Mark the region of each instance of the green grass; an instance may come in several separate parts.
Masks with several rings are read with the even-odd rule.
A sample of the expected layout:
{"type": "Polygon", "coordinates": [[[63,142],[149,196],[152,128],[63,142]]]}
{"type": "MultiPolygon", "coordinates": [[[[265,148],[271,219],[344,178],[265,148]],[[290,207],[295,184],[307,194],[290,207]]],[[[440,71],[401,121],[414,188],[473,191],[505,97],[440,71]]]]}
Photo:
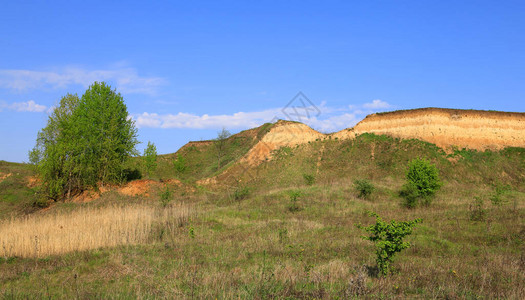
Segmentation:
{"type": "MultiPolygon", "coordinates": [[[[243,182],[226,181],[230,188],[215,185],[201,187],[192,194],[174,189],[172,202],[195,203],[201,210],[188,224],[161,235],[153,230],[150,244],[100,249],[38,259],[0,258],[0,298],[259,298],[326,298],[345,299],[355,297],[378,298],[496,298],[521,299],[525,297],[525,255],[525,224],[524,150],[518,148],[506,149],[499,152],[472,152],[460,159],[450,157],[434,145],[416,140],[398,140],[384,136],[362,135],[354,140],[325,140],[279,150],[274,159],[247,171],[257,175],[237,174],[243,182]],[[376,278],[374,245],[360,238],[363,234],[355,224],[369,225],[375,221],[367,212],[374,211],[386,220],[410,220],[421,217],[423,221],[407,239],[413,246],[399,253],[393,264],[395,273],[385,278],[376,278]],[[409,210],[402,207],[398,192],[404,181],[408,162],[415,157],[427,158],[437,165],[444,184],[429,207],[420,207],[409,210]],[[373,201],[358,199],[353,186],[354,179],[366,179],[375,185],[373,201]],[[474,196],[483,197],[487,217],[482,221],[471,221],[470,211],[474,196]],[[502,194],[503,200],[500,205],[493,205],[489,199],[497,187],[509,185],[510,190],[502,194]],[[300,210],[290,211],[290,191],[301,191],[297,201],[300,210]],[[315,174],[315,183],[307,185],[303,174],[315,174]],[[245,189],[250,191],[243,197],[234,197],[234,193],[245,189]]],[[[155,176],[162,178],[176,177],[191,183],[217,173],[213,168],[216,159],[211,145],[180,150],[188,162],[188,174],[178,174],[168,167],[173,156],[166,155],[155,176]]],[[[102,198],[87,204],[59,204],[51,209],[74,209],[79,206],[125,204],[138,201],[155,206],[161,206],[158,195],[148,199],[106,193],[102,198]]],[[[244,154],[255,139],[229,139],[231,163],[244,154]]],[[[2,193],[23,193],[24,187],[10,185],[2,193]]],[[[10,168],[26,168],[12,164],[10,168]]]]}

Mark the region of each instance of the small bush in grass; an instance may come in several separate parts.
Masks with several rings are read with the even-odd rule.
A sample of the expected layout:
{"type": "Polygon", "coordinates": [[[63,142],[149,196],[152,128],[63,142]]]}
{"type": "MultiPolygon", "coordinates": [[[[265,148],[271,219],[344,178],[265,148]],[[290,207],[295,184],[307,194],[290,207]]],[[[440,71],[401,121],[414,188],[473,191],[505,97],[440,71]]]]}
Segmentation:
{"type": "Polygon", "coordinates": [[[385,276],[389,274],[391,270],[390,266],[396,253],[401,251],[409,247],[411,243],[402,241],[404,237],[411,234],[413,227],[422,222],[420,218],[410,221],[397,221],[393,220],[388,223],[384,221],[375,213],[371,212],[370,215],[376,217],[376,223],[370,226],[364,227],[359,224],[357,227],[371,234],[368,236],[364,236],[361,238],[374,242],[376,247],[376,260],[380,273],[385,276]]]}
{"type": "Polygon", "coordinates": [[[303,174],[303,177],[305,181],[306,185],[310,186],[314,184],[315,183],[315,179],[314,175],[310,174],[303,174]]]}
{"type": "Polygon", "coordinates": [[[164,191],[160,194],[160,200],[163,207],[166,207],[172,199],[172,195],[173,197],[171,190],[170,191],[169,187],[166,187],[164,191]]]}
{"type": "Polygon", "coordinates": [[[470,214],[470,220],[475,221],[481,221],[485,220],[486,214],[486,210],[484,207],[484,202],[482,198],[480,197],[475,197],[474,200],[475,198],[474,203],[470,204],[469,210],[470,214]]]}
{"type": "Polygon", "coordinates": [[[290,191],[289,193],[290,203],[288,207],[288,210],[291,212],[295,212],[300,210],[300,206],[298,204],[298,199],[301,195],[300,191],[290,191]]]}
{"type": "Polygon", "coordinates": [[[187,169],[186,162],[185,158],[181,156],[177,155],[177,157],[173,162],[173,163],[175,169],[178,173],[182,173],[187,169]]]}
{"type": "Polygon", "coordinates": [[[406,177],[407,183],[402,188],[399,195],[405,199],[405,206],[412,208],[417,206],[420,202],[427,205],[431,203],[433,197],[442,184],[439,178],[439,172],[436,166],[432,164],[429,160],[418,158],[410,161],[406,177]]]}
{"type": "Polygon", "coordinates": [[[250,192],[250,189],[247,187],[239,187],[234,191],[233,198],[237,201],[245,199],[249,196],[250,192]]]}
{"type": "Polygon", "coordinates": [[[375,189],[374,185],[369,181],[365,179],[361,180],[355,180],[354,182],[354,186],[356,190],[358,193],[358,197],[364,199],[369,199],[370,196],[375,189]]]}
{"type": "Polygon", "coordinates": [[[492,204],[498,206],[504,204],[504,197],[503,199],[504,194],[505,194],[510,191],[510,186],[508,185],[496,185],[495,190],[490,197],[492,204]]]}

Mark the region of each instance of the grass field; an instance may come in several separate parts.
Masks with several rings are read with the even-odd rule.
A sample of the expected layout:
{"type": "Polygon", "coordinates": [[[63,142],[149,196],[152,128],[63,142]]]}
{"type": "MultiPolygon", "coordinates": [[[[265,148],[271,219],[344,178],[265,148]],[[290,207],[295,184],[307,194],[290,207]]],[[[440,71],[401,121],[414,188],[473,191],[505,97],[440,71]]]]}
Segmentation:
{"type": "MultiPolygon", "coordinates": [[[[384,136],[364,135],[353,141],[326,140],[277,151],[273,160],[225,179],[226,184],[217,186],[197,186],[197,179],[214,174],[212,145],[199,148],[199,155],[210,158],[195,162],[187,153],[188,175],[169,168],[172,160],[160,161],[158,173],[153,178],[178,178],[194,188],[194,193],[182,188],[173,190],[173,200],[165,208],[156,192],[148,198],[124,196],[111,192],[90,203],[56,203],[45,211],[31,212],[31,194],[18,194],[19,202],[4,197],[0,205],[8,206],[13,220],[4,216],[0,231],[11,237],[10,243],[25,249],[27,255],[4,253],[0,259],[0,297],[5,298],[252,298],[323,298],[327,299],[372,298],[525,299],[525,149],[512,148],[497,152],[481,152],[458,150],[453,153],[445,153],[433,145],[415,140],[401,141],[384,136]],[[407,239],[413,245],[395,258],[393,274],[383,277],[377,275],[373,243],[360,238],[365,234],[356,225],[374,223],[368,211],[374,211],[387,220],[411,220],[419,217],[424,220],[407,239]],[[407,210],[398,194],[403,183],[408,161],[416,157],[426,157],[438,166],[444,185],[430,205],[407,210]],[[96,237],[118,222],[125,230],[135,230],[140,233],[134,242],[123,242],[120,229],[116,230],[116,243],[97,244],[54,253],[32,250],[31,236],[51,228],[45,235],[74,240],[74,236],[96,237]],[[352,183],[356,179],[368,179],[377,187],[368,200],[359,199],[352,183]],[[300,195],[294,203],[288,194],[297,190],[300,195]],[[52,228],[67,221],[69,225],[54,232],[52,228]],[[313,185],[306,181],[304,173],[314,177],[313,185]],[[59,230],[66,230],[70,236],[58,234],[59,230]]],[[[14,180],[2,195],[15,194],[27,189],[14,180]]],[[[230,153],[232,163],[244,150],[230,153]]],[[[18,168],[23,166],[6,164],[3,168],[18,168]]]]}

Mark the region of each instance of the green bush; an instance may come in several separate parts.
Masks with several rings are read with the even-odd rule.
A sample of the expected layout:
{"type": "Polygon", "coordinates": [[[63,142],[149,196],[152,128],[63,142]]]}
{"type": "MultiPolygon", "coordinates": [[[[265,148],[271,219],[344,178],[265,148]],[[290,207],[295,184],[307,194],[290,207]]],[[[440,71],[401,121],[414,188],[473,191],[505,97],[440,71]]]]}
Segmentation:
{"type": "Polygon", "coordinates": [[[408,170],[406,176],[407,182],[403,186],[399,195],[405,199],[405,206],[412,208],[417,206],[420,202],[427,205],[431,203],[433,197],[442,184],[439,178],[439,172],[436,166],[432,164],[429,160],[417,158],[409,162],[408,170]]]}
{"type": "Polygon", "coordinates": [[[155,144],[148,141],[147,147],[144,149],[143,158],[145,169],[149,177],[156,169],[157,167],[157,153],[155,144]]]}
{"type": "Polygon", "coordinates": [[[314,175],[308,174],[303,174],[303,177],[305,181],[306,185],[310,186],[314,184],[315,183],[315,179],[314,175]]]}
{"type": "Polygon", "coordinates": [[[469,206],[470,216],[470,220],[473,221],[481,221],[485,220],[486,215],[487,211],[484,207],[484,200],[480,197],[475,197],[475,199],[473,203],[469,206]]]}
{"type": "Polygon", "coordinates": [[[173,194],[172,193],[170,189],[166,186],[165,190],[160,194],[160,198],[161,204],[163,207],[166,207],[172,199],[173,194]]]}
{"type": "Polygon", "coordinates": [[[247,187],[240,187],[235,190],[233,196],[234,200],[238,200],[236,201],[242,200],[248,197],[250,193],[250,189],[247,187]]]}
{"type": "Polygon", "coordinates": [[[354,182],[354,186],[356,190],[358,193],[358,197],[364,199],[368,199],[372,193],[375,189],[374,185],[369,181],[365,179],[361,180],[355,180],[354,182]]]}
{"type": "Polygon", "coordinates": [[[288,210],[291,212],[295,212],[300,210],[300,206],[298,204],[298,199],[301,195],[301,192],[299,191],[290,191],[289,193],[290,203],[288,207],[288,210]]]}
{"type": "Polygon", "coordinates": [[[364,230],[370,234],[370,236],[364,236],[361,238],[374,242],[376,247],[376,260],[379,270],[382,275],[388,275],[391,270],[390,266],[396,253],[401,251],[409,247],[411,243],[402,241],[404,237],[411,234],[413,227],[417,224],[423,221],[419,218],[412,221],[397,221],[393,220],[389,223],[385,222],[376,214],[372,212],[370,215],[376,217],[376,223],[367,227],[364,227],[359,224],[357,227],[364,230]]]}
{"type": "Polygon", "coordinates": [[[177,157],[173,162],[174,167],[177,172],[182,173],[187,169],[186,161],[184,157],[177,155],[177,157]]]}

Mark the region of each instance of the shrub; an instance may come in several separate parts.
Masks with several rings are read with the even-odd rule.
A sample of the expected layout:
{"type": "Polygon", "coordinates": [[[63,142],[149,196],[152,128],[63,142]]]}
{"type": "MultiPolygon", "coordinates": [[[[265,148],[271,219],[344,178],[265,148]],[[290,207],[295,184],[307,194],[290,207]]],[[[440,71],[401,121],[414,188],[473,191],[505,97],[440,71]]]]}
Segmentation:
{"type": "Polygon", "coordinates": [[[290,191],[289,193],[290,203],[288,207],[288,210],[291,212],[295,212],[300,210],[300,208],[298,204],[298,199],[301,195],[300,191],[290,191]]]}
{"type": "Polygon", "coordinates": [[[163,207],[166,207],[172,199],[173,194],[172,193],[170,189],[166,186],[165,190],[160,194],[160,200],[163,207]]]}
{"type": "Polygon", "coordinates": [[[482,198],[480,197],[476,197],[473,199],[475,199],[473,203],[469,205],[470,216],[470,220],[475,221],[482,221],[485,219],[486,215],[486,210],[484,207],[484,202],[482,198]]]}
{"type": "Polygon", "coordinates": [[[144,163],[147,175],[148,174],[149,175],[156,170],[157,164],[157,153],[155,144],[148,141],[147,147],[144,149],[143,158],[144,163]]]}
{"type": "Polygon", "coordinates": [[[234,191],[233,198],[238,201],[238,200],[242,200],[248,197],[250,193],[250,189],[247,187],[241,187],[239,188],[238,188],[234,191]]]}
{"type": "Polygon", "coordinates": [[[186,162],[185,158],[181,156],[177,155],[177,157],[173,162],[174,167],[177,172],[182,173],[187,169],[186,162]]]}
{"type": "Polygon", "coordinates": [[[374,242],[376,247],[376,260],[379,270],[382,275],[388,275],[391,270],[390,266],[396,253],[401,251],[409,247],[411,243],[402,241],[404,237],[411,234],[413,227],[422,222],[420,218],[410,221],[397,221],[393,220],[389,223],[385,222],[376,214],[372,212],[370,215],[376,217],[376,223],[367,227],[364,227],[359,224],[357,227],[364,230],[370,234],[370,236],[364,236],[361,238],[374,242]]]}
{"type": "Polygon", "coordinates": [[[503,204],[504,202],[503,195],[510,191],[510,186],[508,185],[498,185],[500,184],[496,185],[495,190],[490,197],[492,204],[498,206],[503,204]]]}
{"type": "Polygon", "coordinates": [[[420,159],[418,158],[410,161],[406,177],[407,182],[400,191],[400,196],[405,199],[405,206],[412,208],[417,206],[420,202],[429,205],[433,197],[442,184],[439,178],[439,172],[436,166],[426,159],[420,159]]]}
{"type": "Polygon", "coordinates": [[[310,186],[314,184],[315,180],[315,179],[314,175],[308,174],[303,174],[303,177],[305,181],[306,185],[310,186]]]}
{"type": "Polygon", "coordinates": [[[355,180],[354,182],[354,186],[356,190],[358,193],[358,197],[364,199],[368,199],[372,193],[375,189],[374,185],[369,181],[365,179],[361,180],[355,180]]]}

